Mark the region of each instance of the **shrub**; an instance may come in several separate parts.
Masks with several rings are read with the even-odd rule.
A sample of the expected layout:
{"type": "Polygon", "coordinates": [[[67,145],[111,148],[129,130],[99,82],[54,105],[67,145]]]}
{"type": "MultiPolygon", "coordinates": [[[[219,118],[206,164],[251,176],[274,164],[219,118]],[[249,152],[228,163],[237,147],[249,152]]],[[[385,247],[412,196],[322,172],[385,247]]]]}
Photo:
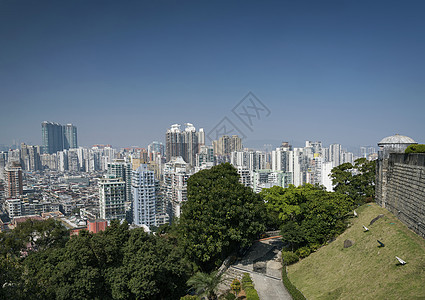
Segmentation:
{"type": "Polygon", "coordinates": [[[236,299],[236,297],[233,293],[229,292],[228,293],[219,297],[220,300],[232,300],[236,299]]]}
{"type": "Polygon", "coordinates": [[[321,247],[321,245],[317,243],[312,244],[310,246],[311,252],[315,252],[317,250],[321,247]]]}
{"type": "Polygon", "coordinates": [[[239,280],[236,278],[235,278],[232,283],[231,286],[232,291],[234,291],[236,295],[240,292],[241,288],[241,284],[239,280]]]}
{"type": "Polygon", "coordinates": [[[296,250],[295,254],[297,254],[300,258],[304,258],[310,255],[311,251],[309,247],[305,246],[305,247],[300,248],[297,250],[296,250]]]}
{"type": "Polygon", "coordinates": [[[247,284],[252,284],[252,279],[250,277],[249,273],[244,273],[241,280],[242,286],[243,290],[244,289],[244,285],[247,284]]]}
{"type": "Polygon", "coordinates": [[[283,265],[290,265],[299,261],[299,258],[297,254],[293,252],[289,251],[282,251],[282,261],[283,265]]]}
{"type": "Polygon", "coordinates": [[[306,300],[306,299],[302,293],[291,283],[287,275],[285,266],[283,266],[282,271],[282,280],[284,285],[288,291],[291,295],[293,300],[306,300]]]}
{"type": "Polygon", "coordinates": [[[255,289],[250,276],[249,273],[244,273],[241,280],[242,284],[242,289],[245,291],[247,300],[259,300],[259,297],[257,292],[255,289]]]}
{"type": "Polygon", "coordinates": [[[197,300],[198,298],[197,296],[193,295],[186,295],[182,297],[181,296],[180,300],[197,300]]]}
{"type": "Polygon", "coordinates": [[[254,288],[250,288],[250,289],[245,290],[246,295],[246,299],[249,300],[260,300],[260,299],[257,292],[254,288]]]}
{"type": "Polygon", "coordinates": [[[425,144],[414,144],[410,145],[406,148],[405,153],[425,153],[425,144]]]}

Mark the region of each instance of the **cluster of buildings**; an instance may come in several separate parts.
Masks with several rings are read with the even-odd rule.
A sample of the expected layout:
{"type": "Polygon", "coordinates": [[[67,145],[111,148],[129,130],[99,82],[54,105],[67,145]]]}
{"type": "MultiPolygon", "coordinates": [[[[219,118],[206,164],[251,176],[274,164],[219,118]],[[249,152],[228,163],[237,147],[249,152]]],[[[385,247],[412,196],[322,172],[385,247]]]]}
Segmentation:
{"type": "MultiPolygon", "coordinates": [[[[271,151],[262,151],[244,148],[240,137],[224,135],[209,145],[205,144],[205,133],[201,127],[198,131],[191,122],[183,125],[174,124],[165,132],[165,144],[156,141],[148,145],[147,149],[134,147],[115,149],[110,145],[95,145],[91,147],[79,147],[77,141],[77,129],[73,124],[62,125],[50,122],[42,122],[42,146],[32,146],[22,143],[20,149],[0,153],[0,202],[3,213],[11,219],[28,215],[59,211],[68,224],[74,224],[76,228],[91,220],[102,219],[108,222],[114,219],[126,220],[135,226],[143,226],[148,230],[172,221],[181,214],[182,205],[187,199],[187,182],[191,175],[199,171],[227,161],[235,166],[240,176],[241,183],[259,193],[262,189],[276,185],[286,187],[292,184],[297,186],[305,183],[320,184],[331,190],[332,184],[329,175],[333,167],[356,160],[353,153],[345,151],[340,144],[333,144],[328,147],[323,147],[321,142],[307,141],[304,147],[295,147],[284,141],[280,146],[271,151]]],[[[374,160],[376,154],[374,148],[370,147],[361,151],[364,156],[374,160]]]]}

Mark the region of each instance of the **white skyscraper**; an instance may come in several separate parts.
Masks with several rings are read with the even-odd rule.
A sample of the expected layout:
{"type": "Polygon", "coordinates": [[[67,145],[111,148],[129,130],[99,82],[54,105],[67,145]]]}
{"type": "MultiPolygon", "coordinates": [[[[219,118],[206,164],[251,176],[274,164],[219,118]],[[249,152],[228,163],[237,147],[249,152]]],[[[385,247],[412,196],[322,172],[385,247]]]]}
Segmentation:
{"type": "Polygon", "coordinates": [[[125,207],[125,203],[126,193],[125,182],[121,178],[117,178],[111,175],[112,176],[106,176],[99,180],[99,196],[100,218],[107,220],[112,220],[114,219],[123,220],[126,218],[125,207]]]}
{"type": "Polygon", "coordinates": [[[331,171],[333,168],[334,167],[333,162],[324,162],[322,165],[322,172],[321,174],[322,180],[321,184],[325,187],[327,191],[333,191],[333,188],[332,181],[329,175],[331,174],[331,171]]]}
{"type": "Polygon", "coordinates": [[[329,147],[329,161],[332,161],[334,165],[335,166],[339,166],[342,162],[342,152],[341,145],[339,144],[331,144],[329,147]]]}
{"type": "Polygon", "coordinates": [[[187,200],[187,181],[192,173],[188,163],[185,162],[182,157],[173,157],[169,162],[165,164],[164,173],[164,181],[163,192],[165,199],[164,198],[165,203],[171,207],[171,211],[167,211],[170,217],[180,217],[182,203],[187,200]]]}
{"type": "Polygon", "coordinates": [[[149,170],[147,164],[141,164],[132,174],[132,184],[133,206],[133,223],[139,225],[145,225],[149,227],[156,226],[156,215],[157,193],[157,181],[155,180],[155,176],[154,171],[149,170]]]}

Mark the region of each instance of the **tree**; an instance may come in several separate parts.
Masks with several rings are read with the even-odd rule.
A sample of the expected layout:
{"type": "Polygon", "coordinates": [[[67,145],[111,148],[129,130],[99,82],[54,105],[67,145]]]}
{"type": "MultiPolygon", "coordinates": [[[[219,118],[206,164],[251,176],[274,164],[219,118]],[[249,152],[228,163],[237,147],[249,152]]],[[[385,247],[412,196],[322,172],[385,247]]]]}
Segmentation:
{"type": "Polygon", "coordinates": [[[22,252],[45,250],[54,247],[63,247],[69,239],[69,232],[61,222],[53,219],[43,220],[44,221],[30,219],[20,224],[12,231],[5,233],[0,233],[0,255],[4,255],[9,254],[17,256],[21,256],[22,252]]]}
{"type": "Polygon", "coordinates": [[[228,163],[213,167],[208,170],[203,170],[191,176],[188,181],[187,200],[183,205],[178,227],[181,241],[189,259],[204,271],[210,271],[219,266],[225,258],[240,247],[250,246],[260,233],[265,230],[266,213],[264,203],[258,195],[253,193],[251,189],[242,185],[239,181],[239,176],[235,168],[228,163]]]}
{"type": "Polygon", "coordinates": [[[130,236],[122,249],[123,253],[123,261],[121,265],[107,270],[106,279],[111,288],[113,299],[177,299],[185,294],[188,275],[188,263],[183,259],[183,254],[180,249],[175,247],[165,239],[157,236],[149,235],[141,229],[134,229],[130,231],[130,236]]]}
{"type": "Polygon", "coordinates": [[[215,271],[210,274],[206,273],[198,272],[190,278],[187,282],[188,286],[189,286],[194,290],[197,295],[201,296],[206,295],[209,300],[213,300],[217,298],[216,291],[218,286],[222,280],[222,275],[217,272],[219,271],[215,271]]]}
{"type": "Polygon", "coordinates": [[[375,194],[376,161],[368,161],[365,157],[355,160],[354,166],[350,163],[345,163],[332,169],[331,174],[332,182],[334,186],[334,191],[338,193],[346,195],[353,199],[357,204],[361,204],[365,202],[367,198],[373,198],[375,194]]]}
{"type": "Polygon", "coordinates": [[[283,242],[288,243],[290,246],[292,251],[294,251],[294,246],[296,250],[297,247],[305,242],[305,233],[302,227],[295,222],[296,221],[290,220],[292,221],[289,221],[283,225],[281,230],[282,234],[282,238],[283,242]]]}
{"type": "Polygon", "coordinates": [[[236,294],[234,295],[237,296],[241,289],[241,285],[240,281],[236,278],[235,278],[232,283],[231,286],[232,291],[236,294]]]}
{"type": "Polygon", "coordinates": [[[23,270],[19,262],[18,258],[14,257],[8,253],[6,256],[0,256],[0,299],[24,299],[24,283],[21,278],[21,274],[23,270]]]}
{"type": "Polygon", "coordinates": [[[298,187],[292,185],[286,188],[276,186],[269,189],[263,189],[260,195],[264,198],[269,214],[273,214],[279,219],[283,240],[293,251],[304,246],[311,246],[324,243],[330,238],[338,234],[344,230],[346,226],[344,222],[346,215],[353,207],[353,200],[343,194],[328,192],[321,186],[314,186],[310,184],[306,184],[298,187]]]}
{"type": "Polygon", "coordinates": [[[183,258],[183,253],[166,239],[145,233],[142,228],[129,230],[128,223],[113,222],[105,231],[93,234],[83,230],[78,236],[74,236],[61,248],[51,248],[31,253],[25,259],[23,276],[25,280],[28,297],[36,299],[175,299],[185,294],[186,288],[186,283],[188,276],[188,264],[183,258]]]}

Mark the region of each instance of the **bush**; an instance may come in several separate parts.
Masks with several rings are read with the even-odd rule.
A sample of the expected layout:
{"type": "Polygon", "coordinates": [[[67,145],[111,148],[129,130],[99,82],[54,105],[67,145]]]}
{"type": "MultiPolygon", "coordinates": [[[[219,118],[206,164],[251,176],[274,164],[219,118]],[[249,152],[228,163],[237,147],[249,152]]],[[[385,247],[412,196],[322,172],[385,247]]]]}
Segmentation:
{"type": "Polygon", "coordinates": [[[244,289],[244,285],[247,284],[252,284],[252,279],[250,277],[249,273],[244,273],[241,280],[242,286],[243,290],[244,289]]]}
{"type": "Polygon", "coordinates": [[[285,265],[290,265],[299,261],[299,258],[297,254],[290,251],[282,251],[282,264],[285,265]]]}
{"type": "Polygon", "coordinates": [[[246,295],[246,299],[249,300],[260,300],[260,299],[257,292],[254,288],[249,289],[245,290],[246,295]]]}
{"type": "Polygon", "coordinates": [[[425,153],[425,144],[414,144],[410,145],[406,148],[405,153],[425,153]]]}
{"type": "Polygon", "coordinates": [[[285,266],[283,266],[282,271],[282,280],[284,285],[288,291],[291,295],[293,299],[294,300],[306,300],[306,299],[302,293],[291,283],[287,275],[285,266]]]}
{"type": "Polygon", "coordinates": [[[247,300],[259,300],[259,297],[257,292],[255,289],[250,276],[249,273],[244,273],[241,280],[242,284],[242,289],[245,291],[247,300]]]}
{"type": "Polygon", "coordinates": [[[317,250],[321,247],[321,245],[317,243],[312,244],[310,246],[311,252],[315,252],[317,250]]]}
{"type": "Polygon", "coordinates": [[[229,292],[228,293],[219,297],[220,300],[232,300],[236,299],[236,297],[233,293],[229,292]]]}
{"type": "Polygon", "coordinates": [[[311,251],[309,247],[305,246],[305,247],[300,248],[297,250],[296,250],[295,254],[299,256],[300,258],[304,258],[310,255],[311,251]]]}
{"type": "Polygon", "coordinates": [[[198,298],[197,296],[193,295],[186,295],[182,297],[181,296],[180,300],[197,300],[198,298]]]}

